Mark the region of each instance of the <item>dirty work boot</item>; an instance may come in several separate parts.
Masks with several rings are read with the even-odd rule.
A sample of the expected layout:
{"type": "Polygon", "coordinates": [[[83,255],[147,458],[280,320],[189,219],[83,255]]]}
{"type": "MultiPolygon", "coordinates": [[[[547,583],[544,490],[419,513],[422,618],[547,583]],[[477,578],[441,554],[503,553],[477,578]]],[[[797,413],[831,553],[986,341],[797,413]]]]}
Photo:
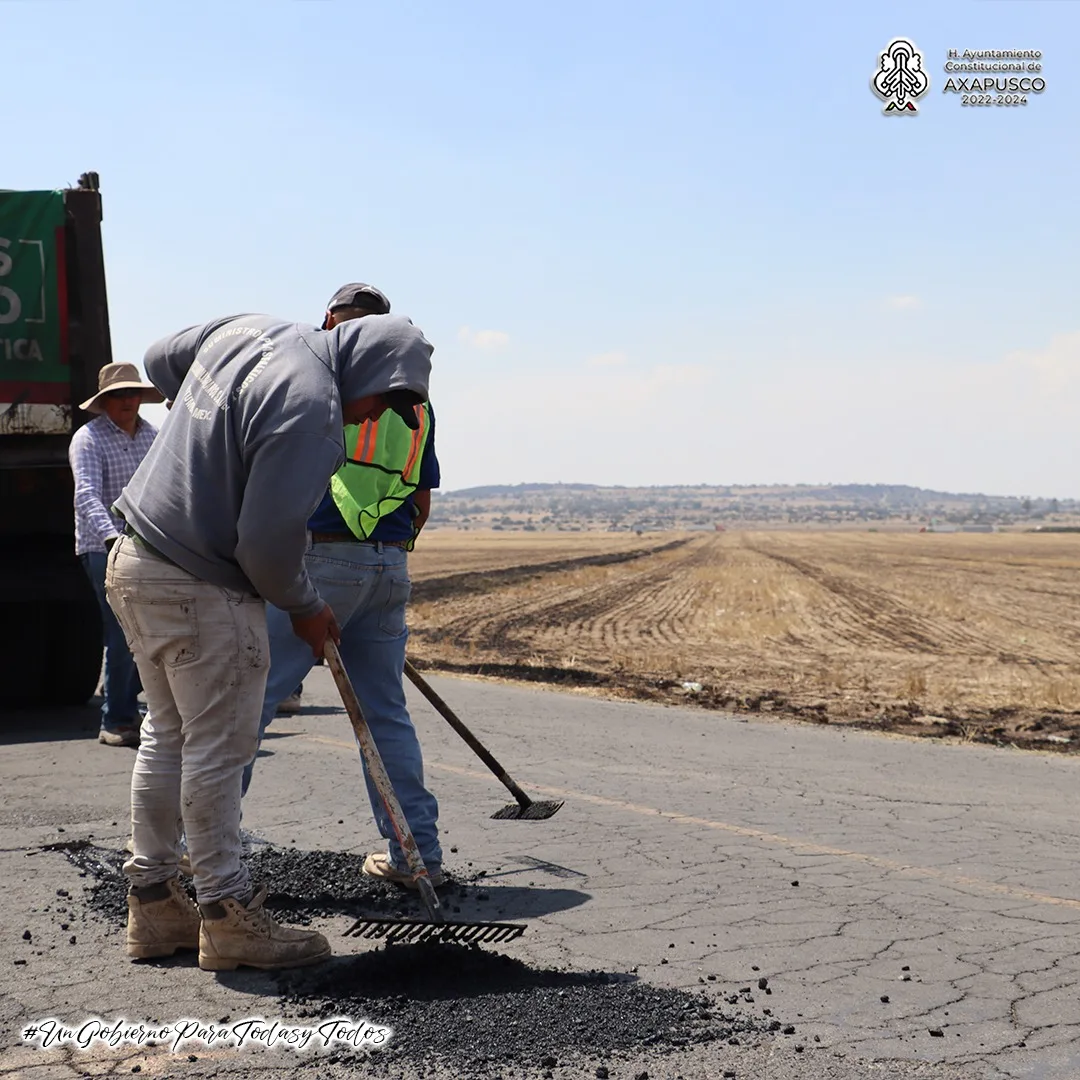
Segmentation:
{"type": "Polygon", "coordinates": [[[139,728],[130,725],[111,729],[100,728],[98,739],[99,743],[116,747],[137,748],[140,744],[140,735],[139,728]]]}
{"type": "Polygon", "coordinates": [[[199,944],[200,915],[197,907],[181,884],[177,876],[159,884],[132,890],[128,897],[128,911],[126,952],[129,957],[140,959],[171,956],[179,949],[197,949],[199,944]]]}
{"type": "Polygon", "coordinates": [[[281,926],[262,907],[268,895],[268,888],[263,885],[245,905],[239,898],[227,897],[218,902],[201,905],[202,923],[199,939],[199,967],[211,971],[233,970],[242,965],[262,969],[279,969],[306,966],[322,962],[331,956],[331,946],[321,933],[281,926]]]}
{"type": "MultiPolygon", "coordinates": [[[[365,875],[381,880],[392,882],[414,890],[418,889],[410,872],[397,869],[392,863],[387,852],[375,852],[368,855],[363,865],[362,870],[365,875]]],[[[438,888],[445,884],[447,879],[440,867],[433,870],[429,869],[429,876],[433,887],[438,888]]]]}

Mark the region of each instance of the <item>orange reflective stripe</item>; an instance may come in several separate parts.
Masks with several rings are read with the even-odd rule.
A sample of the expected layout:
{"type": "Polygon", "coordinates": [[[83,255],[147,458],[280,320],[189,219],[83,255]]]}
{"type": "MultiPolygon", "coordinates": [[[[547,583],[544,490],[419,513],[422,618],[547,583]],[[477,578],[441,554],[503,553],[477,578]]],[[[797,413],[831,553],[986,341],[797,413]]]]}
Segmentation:
{"type": "Polygon", "coordinates": [[[419,421],[419,428],[412,432],[410,451],[406,464],[402,471],[403,480],[409,476],[418,456],[424,438],[427,413],[422,406],[413,406],[419,421]]]}
{"type": "Polygon", "coordinates": [[[365,421],[356,428],[355,439],[351,451],[346,446],[346,455],[348,460],[355,463],[370,460],[374,449],[374,437],[376,433],[373,429],[377,426],[377,420],[374,424],[370,421],[365,421]]]}
{"type": "Polygon", "coordinates": [[[370,463],[374,457],[377,439],[379,420],[365,422],[361,427],[364,432],[363,449],[356,455],[356,460],[363,463],[370,463]]]}
{"type": "Polygon", "coordinates": [[[351,452],[347,455],[351,460],[356,460],[360,452],[361,440],[365,433],[366,426],[366,422],[357,426],[354,443],[351,452]]]}

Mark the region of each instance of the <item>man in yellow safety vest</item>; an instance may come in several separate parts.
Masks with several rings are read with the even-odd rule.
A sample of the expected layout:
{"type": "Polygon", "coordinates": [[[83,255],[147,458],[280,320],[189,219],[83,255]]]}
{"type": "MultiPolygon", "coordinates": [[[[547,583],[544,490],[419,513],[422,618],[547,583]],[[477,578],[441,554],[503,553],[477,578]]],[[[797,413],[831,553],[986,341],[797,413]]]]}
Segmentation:
{"type": "MultiPolygon", "coordinates": [[[[434,885],[444,883],[436,798],[425,785],[421,748],[405,702],[403,675],[407,639],[406,608],[411,589],[406,557],[430,513],[431,490],[439,486],[440,472],[434,444],[434,414],[427,404],[415,406],[411,423],[389,409],[378,418],[345,428],[346,464],[333,476],[329,489],[309,521],[310,545],[305,561],[310,578],[336,614],[341,631],[340,651],[397,795],[434,885]]],[[[293,634],[287,615],[269,607],[267,619],[272,653],[260,729],[260,742],[281,701],[292,695],[315,663],[311,650],[293,634]]],[[[372,810],[389,850],[368,855],[362,867],[367,875],[407,885],[412,881],[390,821],[364,768],[372,810]]],[[[328,331],[341,322],[390,312],[390,301],[374,287],[357,282],[338,289],[328,304],[323,329],[328,331]]],[[[243,791],[248,792],[255,760],[245,769],[243,791]]]]}

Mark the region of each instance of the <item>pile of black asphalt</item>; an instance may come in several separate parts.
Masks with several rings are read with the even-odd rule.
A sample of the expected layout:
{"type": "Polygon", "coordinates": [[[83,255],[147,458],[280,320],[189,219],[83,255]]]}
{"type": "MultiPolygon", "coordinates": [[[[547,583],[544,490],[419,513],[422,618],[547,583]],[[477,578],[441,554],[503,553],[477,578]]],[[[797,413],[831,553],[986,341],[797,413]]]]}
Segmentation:
{"type": "MultiPolygon", "coordinates": [[[[376,1049],[336,1050],[329,1061],[360,1060],[370,1074],[392,1075],[396,1064],[452,1062],[461,1072],[511,1066],[541,1076],[572,1060],[611,1061],[612,1076],[619,1057],[627,1053],[671,1054],[688,1047],[717,1041],[738,1045],[759,1042],[781,1027],[778,1021],[749,1007],[753,998],[709,978],[697,992],[648,985],[633,973],[535,967],[486,945],[437,944],[387,944],[334,958],[316,967],[273,973],[283,1018],[309,1026],[337,1016],[393,1029],[390,1038],[376,1049]]],[[[254,883],[268,883],[267,909],[285,922],[302,925],[326,918],[417,917],[423,913],[417,897],[402,888],[363,876],[360,856],[345,852],[300,850],[261,845],[245,855],[254,883]]],[[[127,854],[80,840],[48,847],[66,856],[85,880],[85,901],[90,914],[119,928],[127,919],[126,883],[121,868],[127,854]]],[[[484,877],[455,878],[439,892],[446,911],[477,910],[473,901],[486,898],[484,877]]],[[[608,1074],[602,1064],[594,1074],[608,1074]]]]}

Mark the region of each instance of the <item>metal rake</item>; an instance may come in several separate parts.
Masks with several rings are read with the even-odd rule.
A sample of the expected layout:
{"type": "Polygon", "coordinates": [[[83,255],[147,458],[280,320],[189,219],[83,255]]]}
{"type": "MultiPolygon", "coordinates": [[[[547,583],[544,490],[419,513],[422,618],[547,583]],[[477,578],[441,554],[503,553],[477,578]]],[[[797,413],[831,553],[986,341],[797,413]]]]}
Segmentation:
{"type": "Polygon", "coordinates": [[[345,931],[345,935],[376,939],[389,943],[405,942],[414,943],[487,943],[513,940],[522,935],[527,927],[519,924],[466,922],[447,920],[411,830],[404,815],[335,643],[328,637],[324,647],[324,654],[348,714],[369,774],[389,817],[428,915],[428,919],[380,917],[360,918],[345,931]]]}
{"type": "Polygon", "coordinates": [[[413,943],[417,942],[475,944],[499,943],[514,940],[522,935],[526,929],[524,925],[504,923],[474,924],[451,922],[434,923],[416,919],[367,918],[359,920],[345,932],[345,936],[379,940],[388,943],[413,943]]]}

